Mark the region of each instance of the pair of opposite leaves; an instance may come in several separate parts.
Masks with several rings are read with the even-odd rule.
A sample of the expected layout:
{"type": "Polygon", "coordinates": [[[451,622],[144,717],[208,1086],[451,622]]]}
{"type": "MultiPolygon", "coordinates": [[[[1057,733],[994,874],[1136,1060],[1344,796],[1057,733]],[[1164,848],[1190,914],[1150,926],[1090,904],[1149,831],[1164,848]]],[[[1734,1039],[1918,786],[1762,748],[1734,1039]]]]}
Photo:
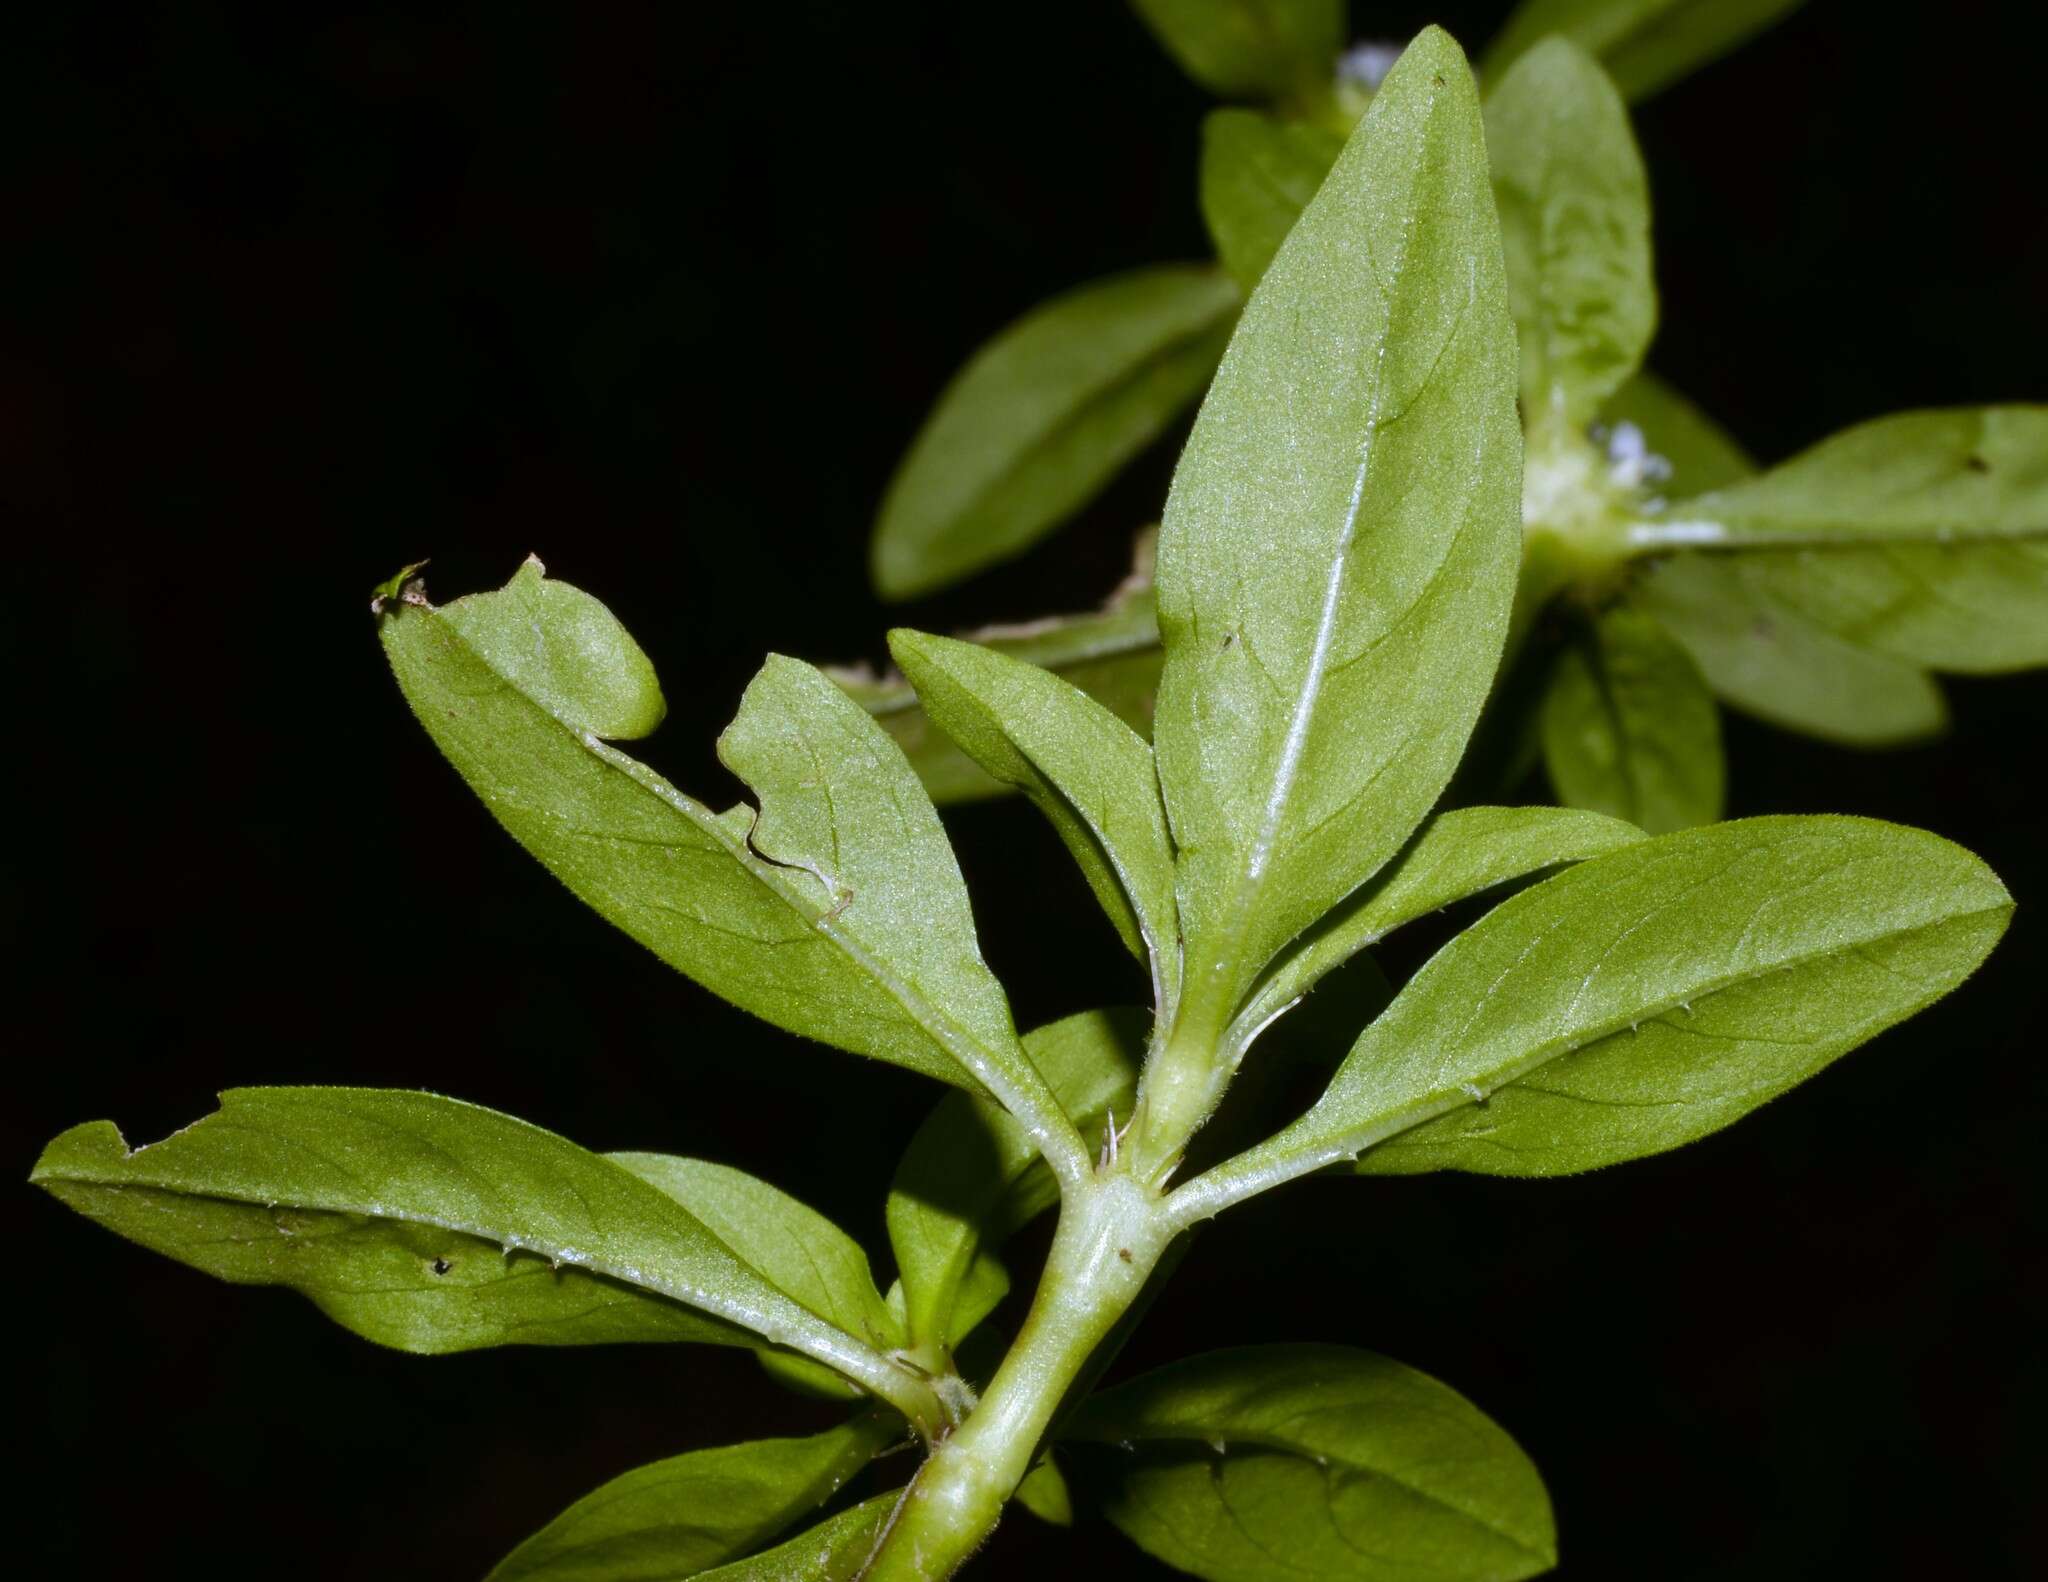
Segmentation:
{"type": "MultiPolygon", "coordinates": [[[[1162,1013],[1192,984],[1249,1034],[1330,966],[1415,910],[1585,853],[1556,838],[1572,814],[1468,809],[1415,832],[1449,776],[1500,649],[1516,560],[1514,369],[1473,95],[1454,45],[1428,34],[1409,55],[1251,306],[1177,478],[1163,553],[1162,619],[1170,647],[1157,753],[1053,677],[968,646],[906,636],[897,647],[968,741],[989,731],[988,765],[1041,785],[1133,945],[1151,958],[1162,1013]]],[[[1184,1189],[1208,1212],[1286,1176],[1366,1151],[1361,1168],[1459,1167],[1534,1174],[1633,1157],[1721,1125],[1947,989],[1990,948],[2010,903],[1980,863],[1928,836],[1850,820],[1771,820],[1649,841],[1615,830],[1615,850],[1517,896],[1444,950],[1365,1033],[1318,1106],[1282,1134],[1184,1189]]],[[[598,604],[527,566],[507,590],[438,609],[402,604],[383,624],[387,649],[420,720],[512,833],[598,909],[694,977],[779,1024],[997,1097],[1056,1170],[1074,1169],[1078,1137],[979,958],[963,890],[930,804],[888,738],[814,670],[771,660],[721,746],[762,804],[714,815],[606,743],[651,730],[662,704],[646,660],[598,604]]],[[[280,1175],[325,1173],[329,1221],[281,1216],[237,1241],[231,1278],[279,1279],[315,1236],[359,1234],[392,1157],[443,1197],[418,1216],[419,1244],[384,1250],[382,1300],[456,1291],[482,1246],[432,1250],[452,1231],[594,1273],[613,1304],[641,1288],[714,1315],[701,1338],[759,1337],[809,1353],[889,1399],[885,1313],[828,1323],[736,1256],[680,1188],[519,1128],[469,1164],[478,1130],[518,1124],[416,1096],[256,1096],[170,1142],[129,1154],[109,1126],[85,1127],[52,1144],[37,1178],[128,1234],[186,1256],[160,1226],[181,1191],[241,1210],[277,1201],[280,1175]],[[295,1137],[264,1138],[258,1112],[290,1101],[329,1107],[295,1137]],[[534,1202],[570,1182],[585,1218],[534,1229],[534,1202]],[[402,1097],[433,1113],[382,1114],[402,1097]]]]}
{"type": "MultiPolygon", "coordinates": [[[[1719,818],[1725,779],[1716,699],[1821,739],[1875,747],[1923,738],[1944,726],[1945,704],[1929,670],[1990,674],[2048,662],[2048,411],[2023,406],[1909,414],[1857,427],[1759,479],[1739,450],[1680,398],[1637,370],[1655,324],[1645,179],[1620,95],[1592,59],[1561,37],[1535,47],[1518,28],[1514,64],[1500,79],[1486,110],[1521,346],[1531,449],[1523,601],[1530,612],[1571,581],[1573,518],[1589,504],[1640,538],[1620,555],[1706,548],[1662,560],[1572,637],[1546,677],[1538,711],[1542,752],[1561,799],[1663,832],[1719,818]],[[1609,469],[1582,436],[1595,418],[1651,445],[1687,501],[1653,500],[1634,456],[1609,469]]],[[[1232,109],[1215,113],[1204,132],[1203,207],[1233,281],[1208,271],[1142,272],[1066,298],[999,339],[946,394],[896,482],[876,542],[934,586],[1045,532],[1200,391],[1239,305],[1327,171],[1340,140],[1320,127],[1232,109]]],[[[1161,663],[1149,592],[1139,584],[1103,614],[984,634],[992,646],[1055,668],[1145,730],[1161,663]]],[[[844,679],[887,724],[942,801],[995,789],[923,717],[911,688],[844,679]]],[[[1511,752],[1501,776],[1513,780],[1524,759],[1511,752]]],[[[1614,36],[1581,26],[1589,44],[1614,36]]]]}
{"type": "MultiPolygon", "coordinates": [[[[880,511],[871,548],[876,587],[887,598],[906,598],[934,590],[1021,551],[1053,529],[1201,396],[1262,267],[1316,189],[1360,106],[1339,104],[1344,93],[1370,95],[1370,81],[1348,86],[1346,0],[1132,0],[1161,45],[1197,84],[1228,100],[1269,103],[1278,119],[1245,111],[1219,111],[1206,126],[1202,200],[1225,270],[1171,266],[1140,270],[1076,290],[1039,309],[989,343],[960,373],[905,456],[880,511]]],[[[1495,81],[1547,36],[1566,37],[1593,54],[1630,100],[1646,98],[1797,7],[1792,0],[1523,0],[1486,53],[1483,74],[1495,81]]]]}

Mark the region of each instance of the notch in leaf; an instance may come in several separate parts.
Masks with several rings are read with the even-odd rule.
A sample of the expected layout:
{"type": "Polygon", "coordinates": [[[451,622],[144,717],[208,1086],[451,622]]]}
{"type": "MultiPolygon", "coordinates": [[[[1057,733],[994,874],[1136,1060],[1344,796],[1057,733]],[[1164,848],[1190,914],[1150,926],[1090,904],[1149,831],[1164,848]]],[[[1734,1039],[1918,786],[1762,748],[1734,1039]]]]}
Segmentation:
{"type": "Polygon", "coordinates": [[[771,655],[719,743],[722,759],[758,793],[760,805],[714,813],[608,743],[648,733],[663,713],[651,665],[607,609],[528,560],[503,591],[385,614],[379,632],[406,699],[432,739],[506,829],[586,903],[694,980],[780,1027],[994,1096],[1023,1119],[1060,1170],[1086,1169],[1086,1153],[1018,1041],[1005,995],[979,954],[967,893],[936,813],[899,749],[859,706],[810,665],[771,655]]]}

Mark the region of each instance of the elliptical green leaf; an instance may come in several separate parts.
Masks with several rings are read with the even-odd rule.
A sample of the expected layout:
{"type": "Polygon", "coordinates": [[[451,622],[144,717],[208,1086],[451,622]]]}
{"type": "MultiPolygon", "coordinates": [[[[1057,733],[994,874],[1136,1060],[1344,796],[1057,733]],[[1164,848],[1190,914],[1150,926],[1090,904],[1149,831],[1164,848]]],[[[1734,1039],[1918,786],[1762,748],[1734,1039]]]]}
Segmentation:
{"type": "Polygon", "coordinates": [[[1179,857],[1178,894],[1188,962],[1183,1005],[1218,1027],[1273,953],[1388,861],[1428,811],[1454,768],[1499,658],[1520,548],[1519,437],[1514,408],[1515,357],[1476,95],[1458,45],[1432,28],[1406,51],[1248,305],[1173,481],[1159,551],[1160,622],[1167,649],[1154,742],[1179,857]]]}

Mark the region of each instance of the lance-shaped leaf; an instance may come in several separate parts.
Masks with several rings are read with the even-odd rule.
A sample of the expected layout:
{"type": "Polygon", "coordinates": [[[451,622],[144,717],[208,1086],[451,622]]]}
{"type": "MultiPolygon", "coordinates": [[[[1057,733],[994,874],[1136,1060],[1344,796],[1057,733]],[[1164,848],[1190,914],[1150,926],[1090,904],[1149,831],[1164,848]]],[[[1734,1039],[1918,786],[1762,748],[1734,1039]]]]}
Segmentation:
{"type": "Polygon", "coordinates": [[[1418,831],[1398,859],[1300,938],[1274,965],[1237,1019],[1230,1045],[1237,1050],[1327,974],[1409,921],[1496,887],[1563,864],[1582,861],[1644,840],[1644,831],[1615,817],[1569,808],[1533,807],[1474,807],[1436,814],[1418,831]]]}
{"type": "Polygon", "coordinates": [[[1514,412],[1515,357],[1476,95],[1458,45],[1432,28],[1406,51],[1250,301],[1173,481],[1159,551],[1160,618],[1167,649],[1154,742],[1180,860],[1179,891],[1188,965],[1182,1015],[1199,1001],[1220,1026],[1252,977],[1277,950],[1390,859],[1429,810],[1456,763],[1499,658],[1520,550],[1519,435],[1514,412]]]}
{"type": "MultiPolygon", "coordinates": [[[[1141,535],[1134,570],[1099,611],[989,627],[961,634],[963,639],[1052,671],[1099,702],[1148,741],[1151,735],[1154,702],[1163,655],[1158,633],[1153,585],[1152,534],[1141,535]]],[[[934,801],[944,805],[999,795],[1011,789],[991,777],[930,721],[909,681],[896,673],[882,678],[861,667],[842,667],[825,673],[874,716],[904,752],[934,801]]]]}
{"type": "Polygon", "coordinates": [[[331,1318],[364,1337],[411,1352],[438,1353],[493,1345],[682,1340],[757,1347],[763,1340],[799,1351],[896,1402],[912,1381],[865,1340],[820,1318],[741,1258],[706,1224],[628,1170],[531,1125],[480,1107],[421,1093],[288,1087],[228,1090],[216,1113],[158,1143],[131,1150],[111,1122],[86,1123],[52,1141],[30,1180],[119,1234],[235,1284],[279,1284],[303,1291],[331,1318]]]}
{"type": "Polygon", "coordinates": [[[1345,39],[1345,0],[1133,0],[1134,6],[1172,57],[1197,82],[1223,97],[1283,99],[1326,89],[1345,39]]]}
{"type": "Polygon", "coordinates": [[[784,1192],[740,1170],[706,1161],[656,1153],[620,1152],[605,1157],[671,1197],[750,1266],[817,1316],[885,1352],[903,1345],[901,1325],[876,1288],[865,1252],[854,1240],[830,1220],[784,1192]]]}
{"type": "Polygon", "coordinates": [[[1855,645],[1821,627],[1777,597],[1755,563],[1766,557],[1750,554],[1684,554],[1653,567],[1634,594],[1635,605],[1667,629],[1690,653],[1714,693],[1731,705],[1764,720],[1848,746],[1886,746],[1938,735],[1948,721],[1941,689],[1919,666],[1855,645]]]}
{"type": "Polygon", "coordinates": [[[1686,494],[1701,493],[1754,474],[1755,466],[1740,444],[1689,399],[1652,374],[1641,369],[1607,400],[1600,417],[1611,430],[1624,423],[1633,425],[1643,438],[1646,453],[1657,457],[1656,476],[1672,490],[1686,494]]]}
{"type": "Polygon", "coordinates": [[[1186,1191],[1214,1206],[1253,1186],[1366,1150],[1360,1169],[1393,1172],[1448,1168],[1507,1175],[1550,1175],[1590,1169],[1674,1147],[1723,1127],[1954,988],[1983,960],[2008,923],[2012,902],[1996,876],[1973,855],[1924,832],[1851,817],[1775,817],[1726,823],[1657,838],[1582,864],[1511,898],[1436,954],[1356,1044],[1323,1098],[1299,1122],[1186,1191]]]}
{"type": "Polygon", "coordinates": [[[691,1582],[858,1582],[901,1496],[893,1491],[859,1504],[765,1553],[697,1573],[691,1582]]]}
{"type": "Polygon", "coordinates": [[[1645,548],[1834,546],[1868,543],[1955,542],[2048,537],[2048,406],[2006,406],[1922,411],[1877,419],[1841,432],[1767,472],[1671,505],[1663,517],[1640,528],[1637,539],[1645,548]]]}
{"type": "Polygon", "coordinates": [[[764,1440],[680,1455],[627,1472],[575,1503],[492,1570],[486,1582],[670,1582],[746,1556],[818,1508],[902,1432],[900,1423],[876,1414],[808,1438],[764,1440]]]}
{"type": "Polygon", "coordinates": [[[1545,765],[1561,802],[1626,820],[1655,835],[1718,819],[1722,810],[1726,778],[1718,709],[1692,657],[1649,615],[1621,606],[1603,613],[1560,657],[1543,704],[1541,724],[1545,765]]]}
{"type": "Polygon", "coordinates": [[[1775,601],[1850,644],[1917,665],[1962,673],[1998,673],[2048,664],[2048,529],[2033,540],[1934,544],[1885,544],[1850,549],[1818,548],[1743,554],[1744,577],[1775,601]]]}
{"type": "Polygon", "coordinates": [[[1656,327],[1656,297],[1651,267],[1647,180],[1622,99],[1591,57],[1566,38],[1551,38],[1520,58],[1487,98],[1485,120],[1505,253],[1509,300],[1520,336],[1522,409],[1528,425],[1576,435],[1637,369],[1656,327]]]}
{"type": "Polygon", "coordinates": [[[1240,302],[1236,285],[1215,268],[1160,265],[1079,287],[1030,312],[983,347],[948,385],[899,467],[883,503],[870,550],[875,587],[885,599],[906,599],[939,588],[1021,553],[1058,526],[1199,398],[1219,358],[1240,302]]]}
{"type": "Polygon", "coordinates": [[[1255,288],[1275,254],[1328,173],[1344,141],[1323,127],[1240,109],[1222,109],[1209,114],[1203,126],[1199,192],[1203,216],[1222,262],[1247,295],[1255,288]]]}
{"type": "Polygon", "coordinates": [[[918,691],[928,715],[992,778],[1018,789],[1048,818],[1076,860],[1104,909],[1134,955],[1152,966],[1155,1005],[1169,1009],[1178,986],[1179,942],[1173,887],[1173,857],[1151,746],[1108,709],[1051,672],[971,643],[900,630],[890,633],[891,654],[918,691]]]}
{"type": "Polygon", "coordinates": [[[1598,58],[1629,101],[1644,99],[1717,58],[1795,9],[1803,0],[1525,0],[1501,30],[1483,61],[1488,79],[1497,81],[1517,59],[1554,33],[1564,35],[1598,58]]]}
{"type": "MultiPolygon", "coordinates": [[[[903,1282],[907,1328],[913,1344],[951,1343],[963,1328],[964,1285],[979,1255],[1050,1205],[1055,1196],[1049,1175],[1034,1166],[1032,1143],[1013,1119],[986,1101],[952,1094],[942,1101],[913,1138],[897,1169],[887,1204],[888,1231],[903,1282]]],[[[1119,1010],[1081,1013],[1029,1033],[1025,1047],[1085,1136],[1097,1135],[1112,1110],[1128,1118],[1147,1026],[1143,1012],[1119,1010]]]]}
{"type": "Polygon", "coordinates": [[[1119,1445],[1128,1453],[1090,1459],[1104,1481],[1104,1513],[1145,1550],[1176,1568],[1216,1582],[1462,1582],[1533,1577],[1556,1564],[1555,1526],[1540,1475],[1511,1437],[1455,1391],[1417,1371],[1371,1353],[1335,1346],[1279,1345],[1211,1352],[1149,1373],[1089,1400],[1067,1430],[1068,1436],[1119,1445]]]}
{"type": "Polygon", "coordinates": [[[800,661],[771,656],[720,742],[721,757],[761,798],[759,813],[742,805],[716,815],[601,739],[643,734],[660,715],[651,670],[608,610],[529,560],[503,592],[461,599],[439,609],[407,604],[382,619],[381,636],[405,696],[428,733],[508,831],[589,905],[696,981],[780,1027],[992,1094],[1032,1123],[1042,1146],[1080,1152],[1017,1041],[1003,992],[980,957],[964,886],[934,809],[896,746],[845,693],[800,661]]]}

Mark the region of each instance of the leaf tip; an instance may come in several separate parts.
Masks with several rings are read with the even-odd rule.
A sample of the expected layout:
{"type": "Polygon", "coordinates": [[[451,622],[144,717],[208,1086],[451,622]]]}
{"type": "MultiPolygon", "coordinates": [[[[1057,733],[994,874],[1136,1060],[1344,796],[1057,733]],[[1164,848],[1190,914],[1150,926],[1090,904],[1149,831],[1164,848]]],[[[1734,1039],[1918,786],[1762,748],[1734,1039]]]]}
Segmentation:
{"type": "Polygon", "coordinates": [[[48,1143],[29,1174],[29,1184],[47,1187],[54,1182],[75,1179],[82,1173],[124,1161],[134,1153],[117,1127],[112,1121],[100,1120],[80,1124],[61,1133],[48,1143]]]}

